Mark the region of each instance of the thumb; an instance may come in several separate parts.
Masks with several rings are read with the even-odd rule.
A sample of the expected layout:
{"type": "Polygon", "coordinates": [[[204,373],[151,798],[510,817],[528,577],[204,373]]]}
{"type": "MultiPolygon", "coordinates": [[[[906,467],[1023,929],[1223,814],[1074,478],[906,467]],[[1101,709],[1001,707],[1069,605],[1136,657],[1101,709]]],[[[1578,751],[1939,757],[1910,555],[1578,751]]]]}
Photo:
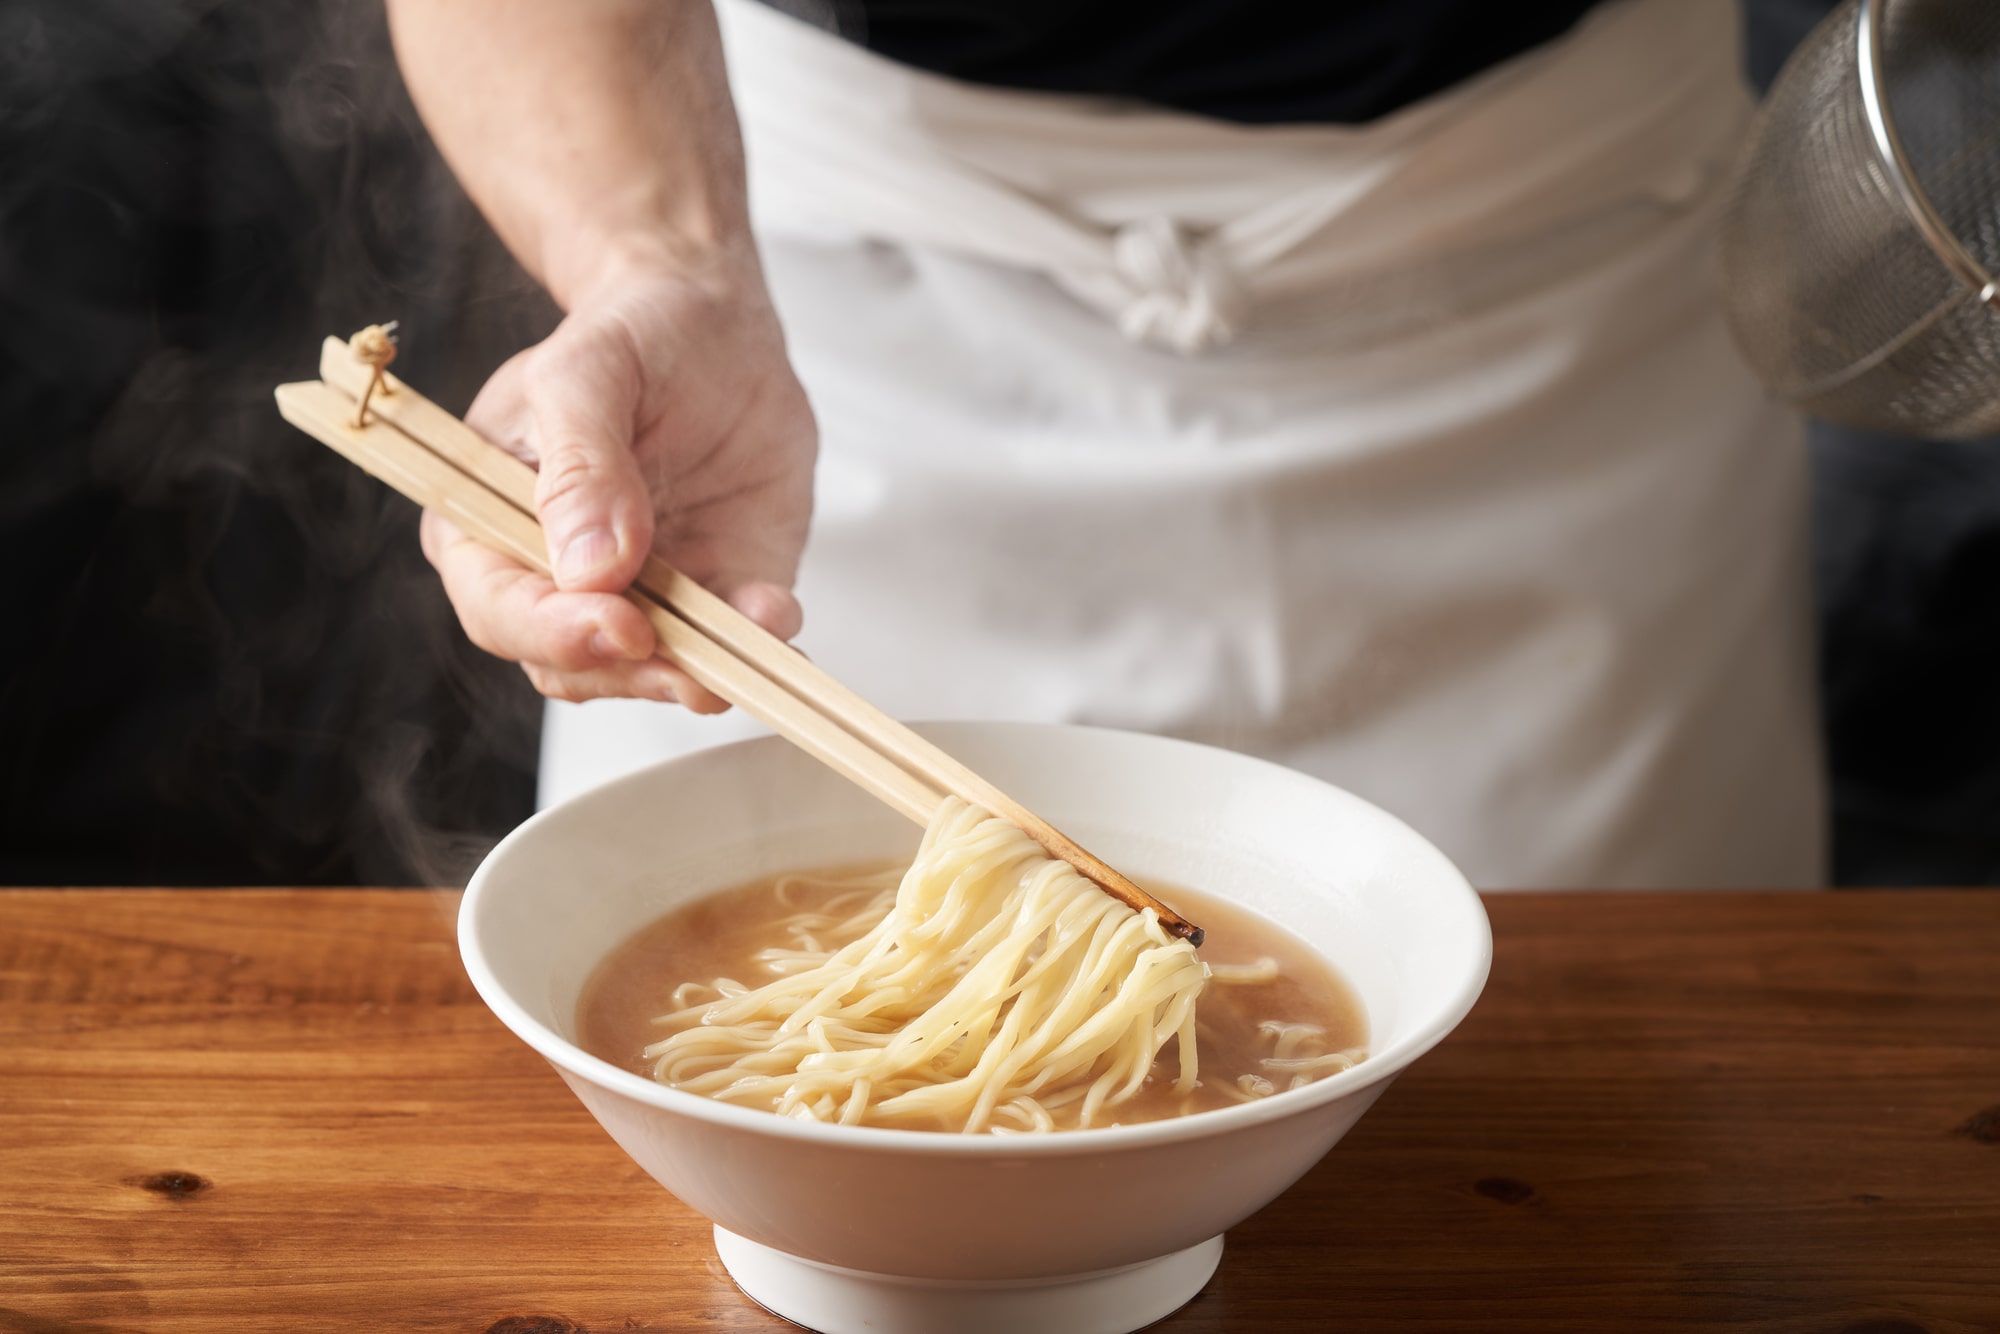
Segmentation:
{"type": "Polygon", "coordinates": [[[641,383],[637,358],[608,339],[565,340],[561,329],[541,348],[529,380],[528,396],[532,420],[530,442],[540,461],[535,500],[557,585],[565,591],[622,591],[635,578],[653,539],[653,501],[631,447],[641,383]]]}

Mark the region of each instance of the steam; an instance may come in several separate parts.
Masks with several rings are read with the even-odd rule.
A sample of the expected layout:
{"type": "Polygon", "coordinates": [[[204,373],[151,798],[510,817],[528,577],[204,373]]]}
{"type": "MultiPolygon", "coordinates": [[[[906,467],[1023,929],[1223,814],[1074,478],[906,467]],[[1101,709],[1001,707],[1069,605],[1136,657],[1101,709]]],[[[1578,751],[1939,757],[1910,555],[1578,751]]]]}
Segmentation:
{"type": "Polygon", "coordinates": [[[314,376],[320,337],[396,317],[402,321],[400,372],[457,412],[499,362],[552,327],[557,314],[482,223],[429,144],[396,72],[379,6],[298,0],[30,0],[0,14],[0,276],[0,435],[7,467],[0,530],[44,553],[21,658],[0,683],[10,847],[34,850],[61,879],[119,878],[62,869],[96,824],[129,840],[102,860],[152,880],[457,882],[495,834],[531,810],[538,702],[515,670],[467,646],[415,541],[416,509],[280,421],[270,401],[274,383],[314,376]],[[92,711],[79,708],[80,682],[104,678],[92,711]],[[30,719],[38,701],[68,700],[71,712],[30,719]],[[151,645],[152,660],[117,658],[132,643],[151,645]]]}

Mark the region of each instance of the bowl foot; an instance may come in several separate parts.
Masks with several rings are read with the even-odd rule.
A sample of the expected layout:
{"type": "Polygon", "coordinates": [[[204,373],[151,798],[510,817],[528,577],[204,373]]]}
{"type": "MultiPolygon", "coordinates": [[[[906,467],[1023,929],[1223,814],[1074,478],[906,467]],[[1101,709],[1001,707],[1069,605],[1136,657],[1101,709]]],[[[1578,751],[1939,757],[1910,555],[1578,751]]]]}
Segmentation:
{"type": "Polygon", "coordinates": [[[1224,1246],[1221,1235],[1177,1253],[1114,1269],[1043,1279],[992,1281],[903,1278],[836,1267],[804,1259],[750,1241],[717,1226],[714,1230],[716,1249],[727,1271],[746,1295],[771,1312],[821,1334],[1022,1334],[1128,1334],[1166,1317],[1193,1298],[1214,1274],[1224,1246]]]}

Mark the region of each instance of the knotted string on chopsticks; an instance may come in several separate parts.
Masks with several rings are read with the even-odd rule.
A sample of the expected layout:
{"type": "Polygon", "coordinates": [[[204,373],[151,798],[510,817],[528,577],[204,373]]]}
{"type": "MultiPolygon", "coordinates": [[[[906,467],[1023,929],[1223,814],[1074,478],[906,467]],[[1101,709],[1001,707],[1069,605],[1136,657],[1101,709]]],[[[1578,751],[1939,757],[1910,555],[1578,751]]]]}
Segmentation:
{"type": "Polygon", "coordinates": [[[385,383],[383,371],[395,360],[398,351],[394,336],[399,321],[392,321],[384,325],[370,325],[354,334],[349,341],[349,349],[357,360],[371,368],[370,378],[359,399],[353,426],[358,429],[366,425],[369,400],[378,389],[385,395],[392,393],[394,388],[385,383]]]}

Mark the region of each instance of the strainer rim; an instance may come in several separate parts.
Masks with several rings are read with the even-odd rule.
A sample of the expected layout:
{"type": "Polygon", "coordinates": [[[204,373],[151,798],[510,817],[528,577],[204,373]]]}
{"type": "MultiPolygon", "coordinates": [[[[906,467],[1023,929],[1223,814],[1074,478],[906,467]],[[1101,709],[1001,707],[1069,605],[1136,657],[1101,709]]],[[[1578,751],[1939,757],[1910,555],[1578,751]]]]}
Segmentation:
{"type": "Polygon", "coordinates": [[[1856,32],[1856,64],[1864,115],[1879,159],[1905,211],[1934,254],[1986,304],[1992,305],[2000,291],[2000,284],[1966,248],[1938,213],[1912,169],[1886,97],[1883,58],[1887,0],[1860,0],[1856,32]]]}

